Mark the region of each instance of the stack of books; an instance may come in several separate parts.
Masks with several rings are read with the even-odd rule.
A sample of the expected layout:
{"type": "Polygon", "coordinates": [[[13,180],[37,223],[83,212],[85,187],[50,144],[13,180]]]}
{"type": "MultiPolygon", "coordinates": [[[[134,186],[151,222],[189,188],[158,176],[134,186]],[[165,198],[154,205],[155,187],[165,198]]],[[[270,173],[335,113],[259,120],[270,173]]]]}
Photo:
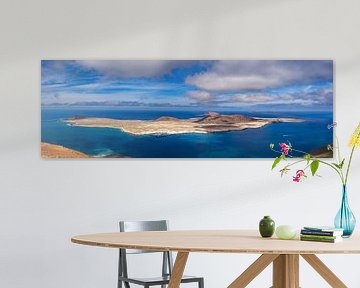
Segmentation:
{"type": "Polygon", "coordinates": [[[342,241],[343,229],[339,228],[329,227],[305,227],[301,230],[300,239],[303,241],[312,241],[319,242],[336,243],[342,241]]]}

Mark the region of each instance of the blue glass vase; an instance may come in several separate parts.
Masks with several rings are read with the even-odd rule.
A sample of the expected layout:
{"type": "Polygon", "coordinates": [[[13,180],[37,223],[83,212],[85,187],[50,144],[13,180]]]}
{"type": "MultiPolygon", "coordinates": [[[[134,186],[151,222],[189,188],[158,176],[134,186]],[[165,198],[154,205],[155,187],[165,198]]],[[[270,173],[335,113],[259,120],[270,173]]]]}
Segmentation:
{"type": "Polygon", "coordinates": [[[348,203],[347,190],[347,189],[346,185],[343,185],[342,192],[342,199],[341,206],[335,218],[334,223],[336,228],[341,228],[344,230],[343,233],[343,237],[350,237],[352,234],[354,230],[356,224],[356,220],[354,215],[351,210],[348,203]]]}

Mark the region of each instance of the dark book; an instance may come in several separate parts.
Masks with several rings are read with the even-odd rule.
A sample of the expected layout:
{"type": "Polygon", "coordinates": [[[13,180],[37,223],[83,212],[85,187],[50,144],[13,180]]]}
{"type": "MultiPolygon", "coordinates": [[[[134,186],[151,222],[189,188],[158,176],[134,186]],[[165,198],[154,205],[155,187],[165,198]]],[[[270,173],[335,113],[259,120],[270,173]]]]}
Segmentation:
{"type": "Polygon", "coordinates": [[[343,232],[342,230],[332,231],[324,231],[314,230],[302,229],[301,232],[301,234],[306,235],[310,235],[327,236],[340,236],[344,233],[343,232]]]}

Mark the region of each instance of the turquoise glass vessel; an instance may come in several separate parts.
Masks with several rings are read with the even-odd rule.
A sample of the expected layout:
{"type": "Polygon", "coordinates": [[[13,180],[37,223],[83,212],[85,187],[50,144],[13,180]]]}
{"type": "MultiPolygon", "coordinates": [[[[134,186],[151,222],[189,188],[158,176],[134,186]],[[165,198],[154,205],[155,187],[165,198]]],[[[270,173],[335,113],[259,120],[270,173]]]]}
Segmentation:
{"type": "Polygon", "coordinates": [[[342,199],[341,206],[335,218],[334,223],[335,227],[337,228],[341,228],[344,230],[343,233],[343,238],[347,238],[351,236],[354,230],[356,224],[356,220],[354,215],[351,210],[348,203],[347,189],[346,185],[343,185],[342,190],[342,199]]]}

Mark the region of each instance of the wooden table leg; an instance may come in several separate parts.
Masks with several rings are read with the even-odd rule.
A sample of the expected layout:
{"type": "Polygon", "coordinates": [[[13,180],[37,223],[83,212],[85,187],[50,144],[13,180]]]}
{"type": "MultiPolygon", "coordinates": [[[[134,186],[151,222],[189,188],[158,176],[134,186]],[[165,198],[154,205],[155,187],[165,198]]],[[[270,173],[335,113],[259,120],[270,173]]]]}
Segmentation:
{"type": "Polygon", "coordinates": [[[264,254],[261,256],[252,264],[234,281],[227,287],[229,288],[244,288],[270,264],[280,255],[274,254],[264,254]]]}
{"type": "Polygon", "coordinates": [[[180,287],[181,279],[182,279],[186,264],[188,258],[189,252],[178,252],[177,255],[173,269],[168,287],[169,288],[178,288],[180,287]]]}
{"type": "Polygon", "coordinates": [[[299,255],[286,255],[288,256],[289,278],[289,287],[292,288],[299,288],[299,255]]]}
{"type": "Polygon", "coordinates": [[[299,255],[283,254],[273,261],[273,284],[272,288],[299,288],[299,255]]]}
{"type": "Polygon", "coordinates": [[[329,269],[316,255],[310,254],[302,254],[301,256],[316,270],[331,287],[338,288],[347,288],[347,286],[329,269]]]}

